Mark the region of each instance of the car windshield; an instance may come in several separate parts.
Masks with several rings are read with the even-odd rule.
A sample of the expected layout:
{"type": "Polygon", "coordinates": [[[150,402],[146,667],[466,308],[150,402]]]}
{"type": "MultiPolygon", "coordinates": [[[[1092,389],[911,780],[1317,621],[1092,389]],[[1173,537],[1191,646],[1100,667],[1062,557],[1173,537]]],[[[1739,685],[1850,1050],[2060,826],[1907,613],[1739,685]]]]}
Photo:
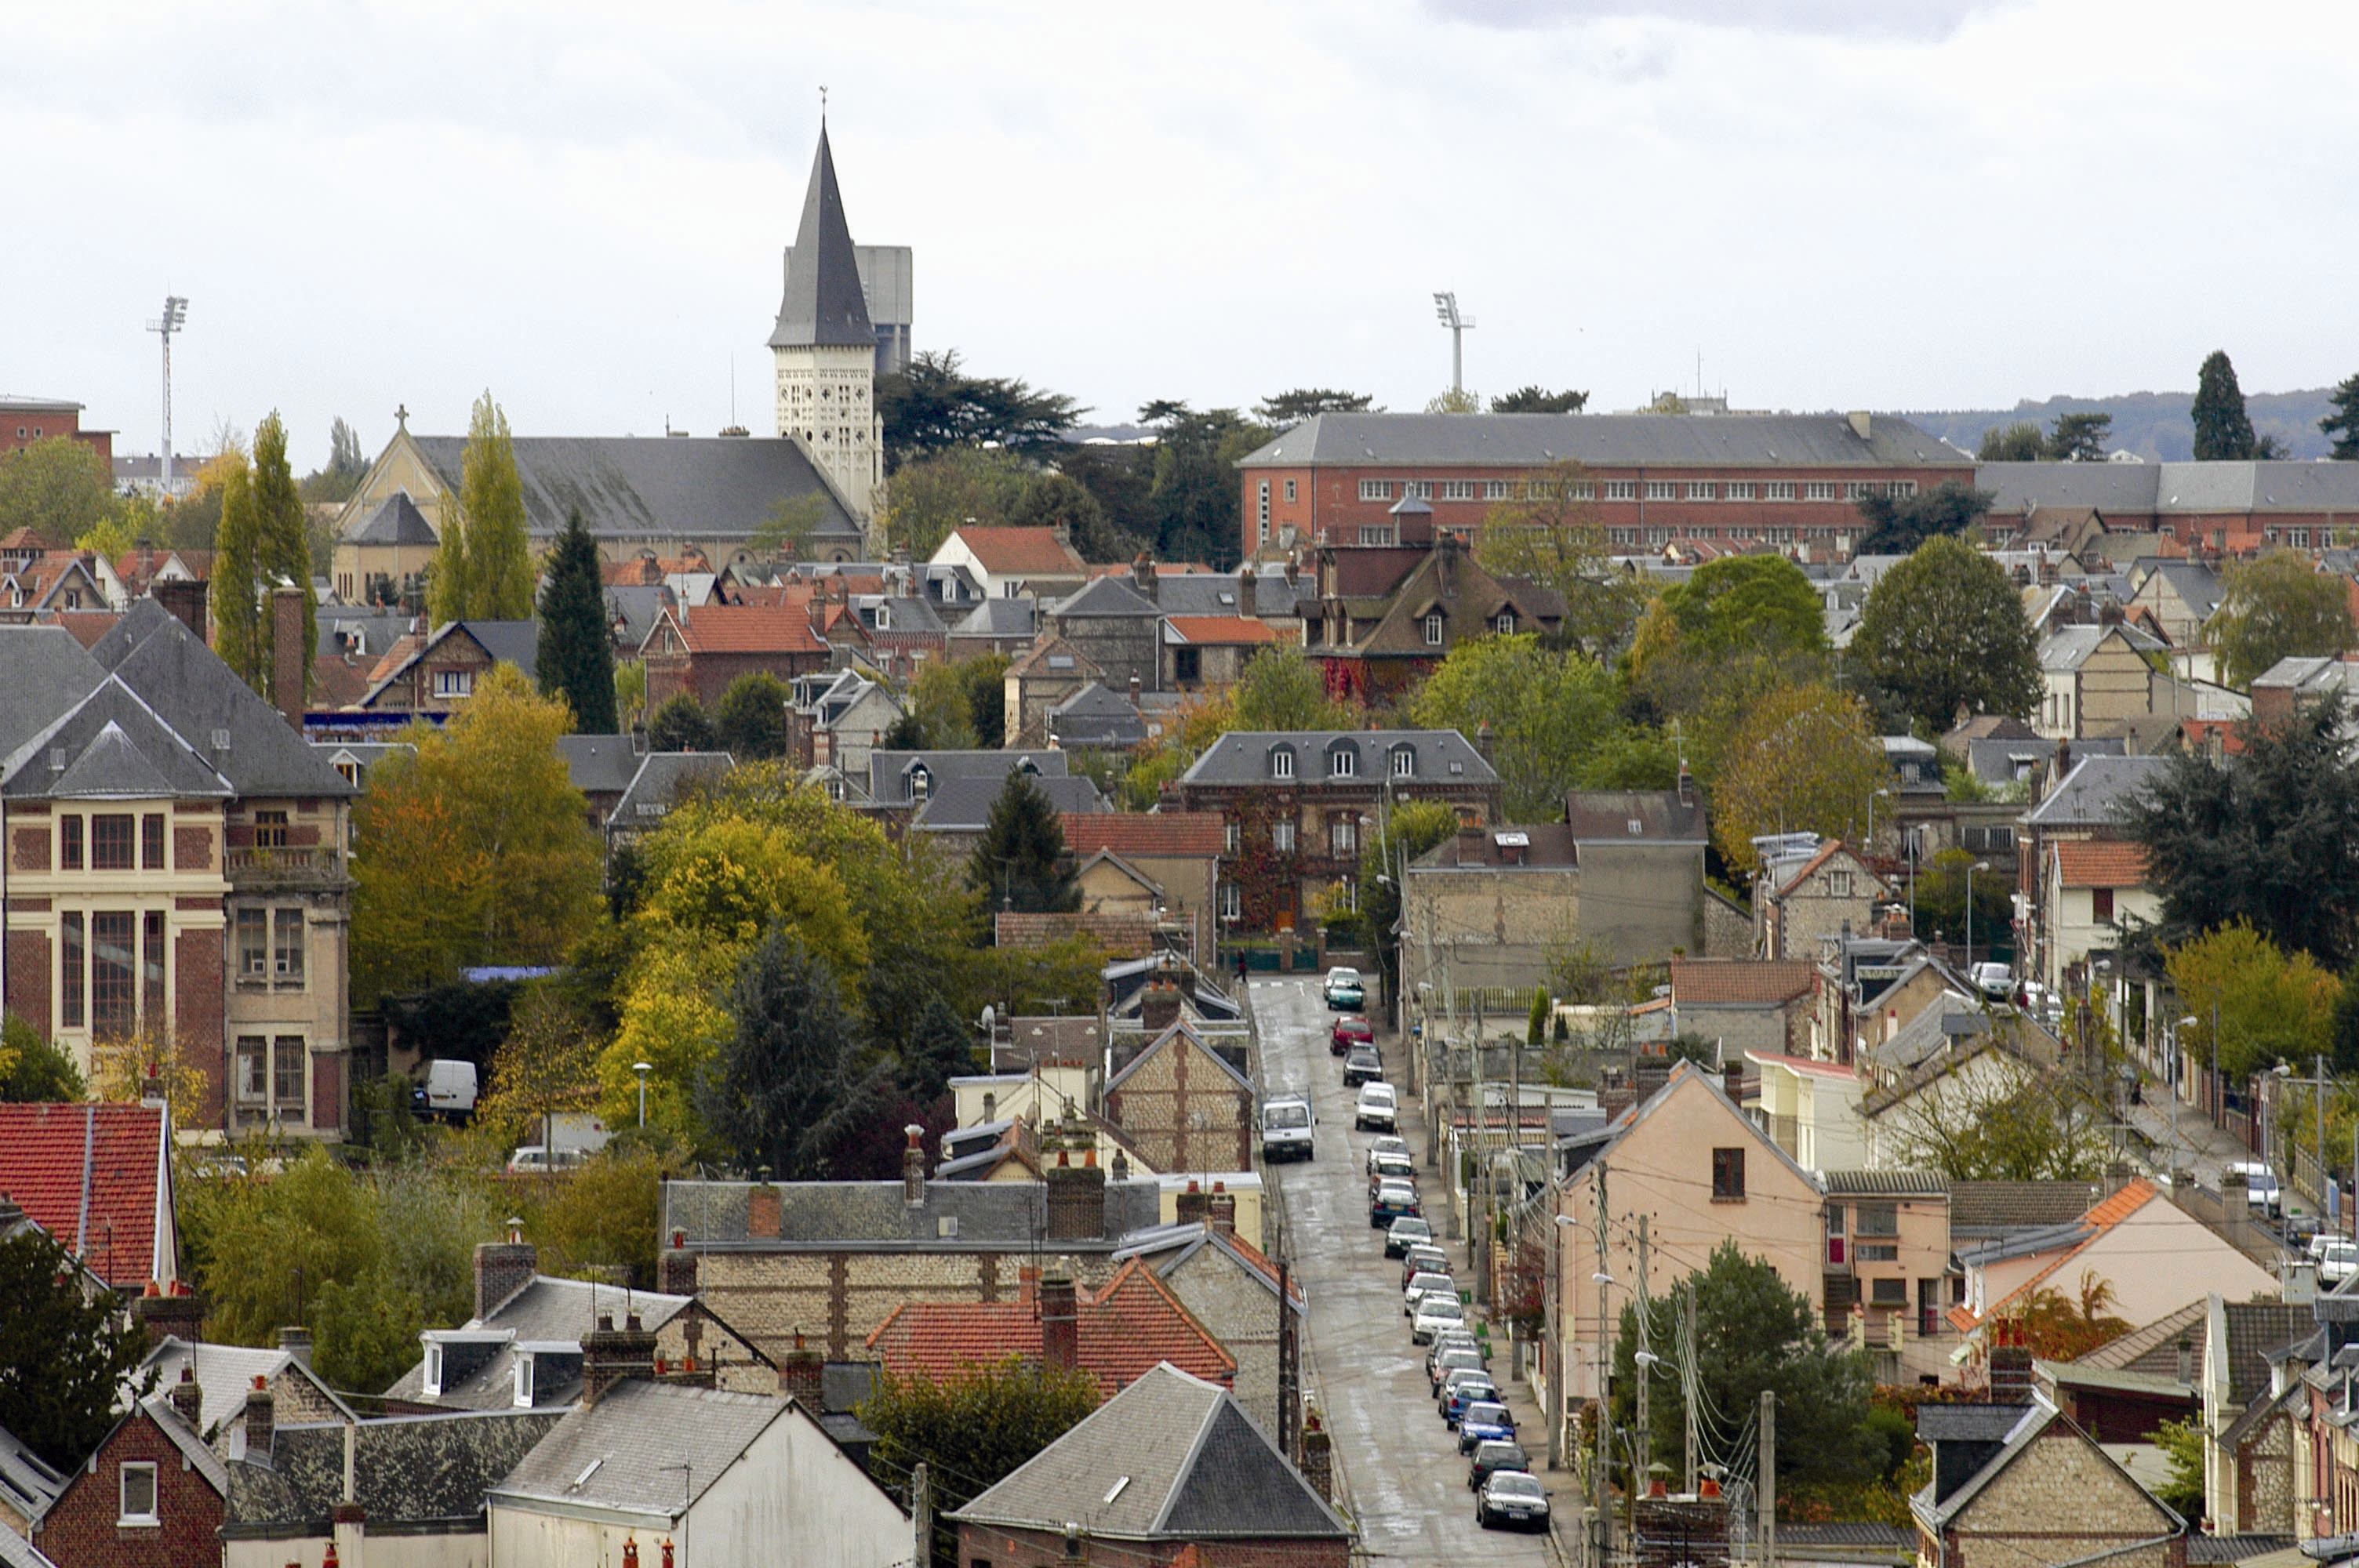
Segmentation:
{"type": "Polygon", "coordinates": [[[1329,972],[1328,982],[1333,985],[1357,985],[1360,978],[1356,969],[1345,968],[1335,968],[1329,972]]]}
{"type": "Polygon", "coordinates": [[[1490,1484],[1493,1493],[1497,1496],[1538,1500],[1544,1495],[1540,1483],[1528,1474],[1515,1472],[1498,1472],[1494,1474],[1490,1484]]]}
{"type": "Polygon", "coordinates": [[[1396,1098],[1394,1091],[1389,1086],[1379,1084],[1364,1085],[1360,1098],[1364,1104],[1392,1106],[1396,1098]]]}
{"type": "Polygon", "coordinates": [[[1391,1135],[1385,1135],[1374,1140],[1371,1146],[1372,1152],[1376,1154],[1397,1154],[1407,1158],[1409,1150],[1404,1139],[1391,1135]]]}
{"type": "Polygon", "coordinates": [[[1353,1047],[1347,1056],[1347,1063],[1353,1065],[1375,1065],[1380,1060],[1372,1048],[1365,1046],[1353,1047]]]}
{"type": "Polygon", "coordinates": [[[1431,1235],[1430,1225],[1421,1218],[1404,1218],[1395,1222],[1391,1228],[1391,1234],[1397,1238],[1419,1240],[1429,1239],[1431,1235]]]}
{"type": "Polygon", "coordinates": [[[1482,1368],[1479,1355],[1470,1347],[1453,1347],[1444,1352],[1439,1364],[1446,1372],[1462,1369],[1478,1370],[1482,1368]]]}
{"type": "Polygon", "coordinates": [[[1267,1108],[1265,1113],[1265,1126],[1275,1129],[1299,1129],[1309,1124],[1309,1108],[1298,1102],[1275,1104],[1267,1108]]]}
{"type": "Polygon", "coordinates": [[[1420,1291],[1435,1289],[1454,1289],[1454,1282],[1449,1274],[1439,1272],[1420,1272],[1412,1277],[1408,1288],[1412,1291],[1420,1291]]]}
{"type": "Polygon", "coordinates": [[[1512,1424],[1504,1403],[1485,1401],[1471,1404],[1465,1413],[1464,1420],[1478,1424],[1512,1424]]]}
{"type": "Polygon", "coordinates": [[[1419,1315],[1458,1321],[1462,1320],[1462,1308],[1454,1294],[1444,1295],[1430,1293],[1420,1301],[1419,1315]]]}

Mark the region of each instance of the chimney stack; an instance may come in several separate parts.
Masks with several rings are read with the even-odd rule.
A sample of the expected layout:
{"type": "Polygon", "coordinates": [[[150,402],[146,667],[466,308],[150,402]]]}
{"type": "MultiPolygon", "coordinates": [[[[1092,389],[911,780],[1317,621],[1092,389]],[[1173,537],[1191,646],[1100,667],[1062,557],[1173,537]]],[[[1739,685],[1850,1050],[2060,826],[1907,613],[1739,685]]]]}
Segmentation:
{"type": "Polygon", "coordinates": [[[925,1157],[922,1146],[923,1127],[910,1123],[903,1128],[908,1143],[903,1154],[904,1203],[908,1208],[923,1208],[927,1197],[925,1157]]]}
{"type": "Polygon", "coordinates": [[[1043,1365],[1049,1368],[1072,1370],[1078,1364],[1078,1312],[1075,1284],[1070,1273],[1059,1266],[1042,1276],[1039,1302],[1043,1365]]]}
{"type": "Polygon", "coordinates": [[[272,701],[299,734],[302,731],[306,704],[306,683],[313,651],[303,636],[306,589],[282,585],[272,589],[271,600],[273,647],[272,701]]]}
{"type": "Polygon", "coordinates": [[[1210,1218],[1209,1197],[1197,1179],[1190,1177],[1185,1189],[1178,1195],[1176,1208],[1176,1222],[1180,1224],[1203,1223],[1210,1218]]]}
{"type": "Polygon", "coordinates": [[[1102,1239],[1105,1232],[1104,1170],[1093,1162],[1079,1166],[1071,1165],[1070,1152],[1060,1150],[1057,1162],[1044,1173],[1047,1205],[1047,1240],[1102,1239]]]}
{"type": "Polygon", "coordinates": [[[191,1429],[201,1433],[201,1391],[194,1379],[194,1368],[192,1359],[182,1363],[179,1379],[168,1390],[167,1397],[169,1403],[191,1429]]]}
{"type": "Polygon", "coordinates": [[[1731,1103],[1741,1108],[1743,1103],[1744,1060],[1741,1054],[1723,1064],[1722,1068],[1723,1091],[1731,1103]]]}
{"type": "Polygon", "coordinates": [[[2028,1404],[2032,1394],[2032,1353],[2028,1346],[2015,1344],[1995,1346],[1991,1348],[1989,1367],[1991,1400],[1994,1404],[2028,1404]]]}
{"type": "Polygon", "coordinates": [[[1698,795],[1695,781],[1686,763],[1683,760],[1679,766],[1677,784],[1678,795],[1682,806],[1691,808],[1697,804],[1698,795]]]}
{"type": "Polygon", "coordinates": [[[167,1288],[152,1283],[137,1303],[137,1314],[151,1350],[161,1344],[168,1336],[190,1345],[202,1343],[203,1309],[201,1300],[181,1287],[167,1288]]]}
{"type": "Polygon", "coordinates": [[[1133,587],[1151,602],[1158,600],[1158,578],[1152,554],[1142,549],[1135,558],[1132,568],[1133,587]]]}
{"type": "Polygon", "coordinates": [[[1233,1236],[1236,1233],[1235,1213],[1236,1209],[1236,1197],[1225,1190],[1224,1184],[1216,1181],[1209,1203],[1209,1217],[1213,1231],[1233,1236]]]}
{"type": "Polygon", "coordinates": [[[522,1239],[520,1218],[509,1218],[506,1242],[478,1244],[474,1249],[474,1318],[480,1323],[531,1281],[537,1273],[537,1247],[522,1239]]]}
{"type": "Polygon", "coordinates": [[[819,1350],[808,1346],[803,1334],[799,1327],[794,1335],[794,1347],[779,1359],[778,1384],[781,1395],[794,1400],[814,1416],[824,1412],[824,1357],[819,1350]]]}
{"type": "Polygon", "coordinates": [[[1179,1022],[1181,1010],[1181,993],[1180,988],[1169,980],[1158,979],[1147,986],[1141,996],[1141,1023],[1149,1033],[1158,1035],[1179,1022]]]}
{"type": "Polygon", "coordinates": [[[698,1271],[698,1254],[687,1249],[686,1230],[676,1227],[671,1234],[671,1245],[660,1255],[658,1288],[665,1293],[690,1296],[697,1294],[698,1271]]]}
{"type": "Polygon", "coordinates": [[[255,1375],[245,1397],[244,1429],[246,1458],[250,1462],[270,1465],[274,1445],[275,1420],[275,1400],[263,1375],[255,1375]]]}
{"type": "Polygon", "coordinates": [[[1248,618],[1257,618],[1257,577],[1253,562],[1247,559],[1239,568],[1235,597],[1238,616],[1248,618]]]}
{"type": "Polygon", "coordinates": [[[1307,1412],[1300,1438],[1302,1474],[1323,1501],[1332,1503],[1333,1498],[1332,1438],[1324,1429],[1321,1413],[1314,1408],[1307,1412]]]}
{"type": "Polygon", "coordinates": [[[313,1351],[313,1341],[311,1333],[307,1326],[290,1325],[281,1327],[278,1331],[279,1348],[307,1368],[310,1368],[313,1351]]]}
{"type": "Polygon", "coordinates": [[[600,1314],[596,1328],[582,1340],[582,1405],[591,1406],[614,1385],[633,1378],[649,1381],[655,1377],[657,1336],[646,1330],[638,1314],[626,1314],[625,1328],[616,1330],[611,1314],[600,1314]]]}
{"type": "Polygon", "coordinates": [[[179,620],[200,643],[210,643],[208,609],[208,583],[204,580],[167,579],[151,583],[147,593],[176,619],[179,620]]]}

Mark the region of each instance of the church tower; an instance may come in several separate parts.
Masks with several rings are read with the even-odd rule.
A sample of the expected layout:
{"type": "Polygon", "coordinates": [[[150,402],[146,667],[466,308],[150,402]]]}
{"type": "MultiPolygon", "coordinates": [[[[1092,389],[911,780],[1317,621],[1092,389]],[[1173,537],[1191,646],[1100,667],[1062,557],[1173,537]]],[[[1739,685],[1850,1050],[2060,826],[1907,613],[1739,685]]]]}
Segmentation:
{"type": "Polygon", "coordinates": [[[874,395],[877,343],[843,212],[824,122],[797,236],[786,272],[784,297],[769,344],[775,356],[777,434],[801,439],[816,464],[838,488],[863,529],[871,529],[883,480],[882,427],[874,395]]]}

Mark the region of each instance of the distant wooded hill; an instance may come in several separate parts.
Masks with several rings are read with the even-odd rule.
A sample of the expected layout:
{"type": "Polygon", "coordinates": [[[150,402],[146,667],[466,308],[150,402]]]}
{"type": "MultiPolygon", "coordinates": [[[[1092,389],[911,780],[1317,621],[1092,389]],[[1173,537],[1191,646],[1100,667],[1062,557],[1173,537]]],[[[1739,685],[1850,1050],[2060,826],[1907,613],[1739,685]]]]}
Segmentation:
{"type": "MultiPolygon", "coordinates": [[[[1975,410],[1904,413],[1902,416],[1973,454],[1987,428],[2029,420],[2047,429],[2059,413],[2101,411],[2114,416],[2108,449],[2131,451],[2151,460],[2190,460],[2192,456],[2191,392],[2143,392],[2106,397],[2054,396],[2039,402],[2024,401],[2010,410],[1975,410]]],[[[2328,387],[2271,394],[2246,393],[2246,407],[2256,434],[2274,436],[2294,459],[2327,457],[2331,445],[2317,425],[2329,410],[2328,387]]]]}

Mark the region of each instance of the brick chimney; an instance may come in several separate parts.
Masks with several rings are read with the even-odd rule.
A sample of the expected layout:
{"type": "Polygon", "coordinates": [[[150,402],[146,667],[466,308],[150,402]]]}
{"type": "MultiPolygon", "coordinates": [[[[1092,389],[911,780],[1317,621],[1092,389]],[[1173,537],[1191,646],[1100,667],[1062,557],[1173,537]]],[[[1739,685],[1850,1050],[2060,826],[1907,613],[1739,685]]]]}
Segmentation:
{"type": "Polygon", "coordinates": [[[306,680],[313,651],[303,636],[305,589],[282,585],[272,590],[273,643],[272,702],[299,733],[302,730],[306,701],[306,680]]]}
{"type": "Polygon", "coordinates": [[[625,1328],[615,1330],[611,1314],[600,1314],[596,1328],[582,1340],[582,1405],[591,1406],[615,1384],[631,1379],[652,1379],[655,1375],[656,1335],[646,1330],[638,1314],[627,1314],[625,1328]]]}
{"type": "Polygon", "coordinates": [[[1083,1165],[1071,1165],[1070,1152],[1060,1150],[1057,1162],[1044,1173],[1047,1205],[1047,1240],[1102,1239],[1105,1230],[1104,1171],[1094,1163],[1094,1149],[1090,1152],[1083,1165]]]}
{"type": "Polygon", "coordinates": [[[1159,1034],[1179,1022],[1181,1007],[1181,993],[1178,986],[1167,980],[1158,980],[1146,987],[1141,999],[1141,1023],[1150,1034],[1159,1034]]]}
{"type": "Polygon", "coordinates": [[[178,1381],[172,1384],[166,1395],[169,1403],[192,1430],[201,1431],[201,1392],[194,1379],[193,1361],[183,1361],[178,1381]]]}
{"type": "Polygon", "coordinates": [[[1484,719],[1480,724],[1473,741],[1474,747],[1480,756],[1487,762],[1494,762],[1495,752],[1495,735],[1488,719],[1484,719]]]}
{"type": "Polygon", "coordinates": [[[778,1368],[778,1385],[781,1395],[795,1400],[814,1416],[824,1411],[824,1358],[821,1352],[808,1346],[802,1332],[798,1327],[794,1336],[794,1346],[780,1358],[778,1368]]]}
{"type": "Polygon", "coordinates": [[[1730,1102],[1741,1108],[1743,1101],[1744,1060],[1741,1054],[1723,1064],[1722,1070],[1723,1091],[1730,1102]]]}
{"type": "Polygon", "coordinates": [[[1255,568],[1250,559],[1240,566],[1235,593],[1237,615],[1252,619],[1257,616],[1257,579],[1255,568]]]}
{"type": "Polygon", "coordinates": [[[783,1209],[782,1195],[767,1182],[766,1170],[764,1182],[749,1190],[747,1225],[749,1238],[760,1239],[777,1239],[782,1233],[783,1209]]]}
{"type": "Polygon", "coordinates": [[[203,1304],[200,1298],[189,1292],[185,1286],[176,1286],[168,1292],[152,1281],[137,1303],[137,1314],[150,1349],[159,1346],[168,1336],[191,1345],[202,1342],[203,1304]]]}
{"type": "Polygon", "coordinates": [[[1180,1224],[1201,1223],[1210,1218],[1209,1197],[1197,1179],[1190,1178],[1186,1187],[1177,1197],[1176,1222],[1180,1224]]]}
{"type": "Polygon", "coordinates": [[[150,583],[147,593],[176,619],[179,620],[200,642],[210,643],[208,608],[208,583],[203,580],[170,579],[150,583]]]}
{"type": "Polygon", "coordinates": [[[1681,761],[1679,766],[1677,781],[1677,792],[1682,806],[1692,807],[1698,803],[1698,794],[1696,783],[1685,762],[1681,761]]]}
{"type": "Polygon", "coordinates": [[[1236,1197],[1225,1190],[1224,1184],[1216,1181],[1209,1201],[1209,1217],[1212,1228],[1219,1233],[1234,1236],[1236,1231],[1236,1197]]]}
{"type": "Polygon", "coordinates": [[[1302,1474],[1323,1501],[1333,1502],[1332,1437],[1325,1429],[1320,1412],[1314,1408],[1307,1413],[1300,1439],[1302,1474]]]}
{"type": "Polygon", "coordinates": [[[1078,1366],[1078,1308],[1075,1284],[1071,1275],[1060,1267],[1052,1269],[1042,1277],[1038,1303],[1042,1346],[1042,1358],[1044,1367],[1071,1370],[1078,1366]]]}
{"type": "Polygon", "coordinates": [[[308,1327],[299,1325],[289,1325],[280,1327],[277,1335],[279,1348],[307,1368],[310,1367],[313,1351],[313,1337],[308,1327]]]}
{"type": "Polygon", "coordinates": [[[263,1375],[255,1375],[245,1396],[244,1427],[246,1458],[250,1462],[269,1465],[273,1452],[275,1427],[275,1400],[263,1375]]]}
{"type": "Polygon", "coordinates": [[[1153,557],[1150,552],[1142,549],[1135,558],[1132,568],[1133,587],[1151,602],[1158,600],[1158,576],[1153,557]]]}
{"type": "Polygon", "coordinates": [[[687,1296],[697,1294],[698,1286],[698,1254],[687,1249],[686,1230],[676,1227],[671,1234],[671,1244],[660,1256],[658,1288],[665,1293],[687,1296]]]}
{"type": "Polygon", "coordinates": [[[474,1288],[474,1317],[479,1322],[488,1318],[494,1311],[531,1281],[537,1273],[537,1247],[522,1239],[521,1220],[512,1217],[507,1222],[507,1238],[504,1243],[478,1243],[473,1253],[474,1288]]]}
{"type": "Polygon", "coordinates": [[[2033,1355],[2029,1347],[2022,1345],[2001,1345],[1993,1346],[1990,1353],[1989,1374],[1991,1402],[1997,1404],[2027,1404],[2031,1399],[2033,1355]]]}
{"type": "Polygon", "coordinates": [[[903,1129],[908,1142],[903,1154],[904,1203],[908,1208],[922,1208],[926,1203],[927,1184],[924,1151],[922,1147],[923,1127],[910,1123],[903,1129]]]}

